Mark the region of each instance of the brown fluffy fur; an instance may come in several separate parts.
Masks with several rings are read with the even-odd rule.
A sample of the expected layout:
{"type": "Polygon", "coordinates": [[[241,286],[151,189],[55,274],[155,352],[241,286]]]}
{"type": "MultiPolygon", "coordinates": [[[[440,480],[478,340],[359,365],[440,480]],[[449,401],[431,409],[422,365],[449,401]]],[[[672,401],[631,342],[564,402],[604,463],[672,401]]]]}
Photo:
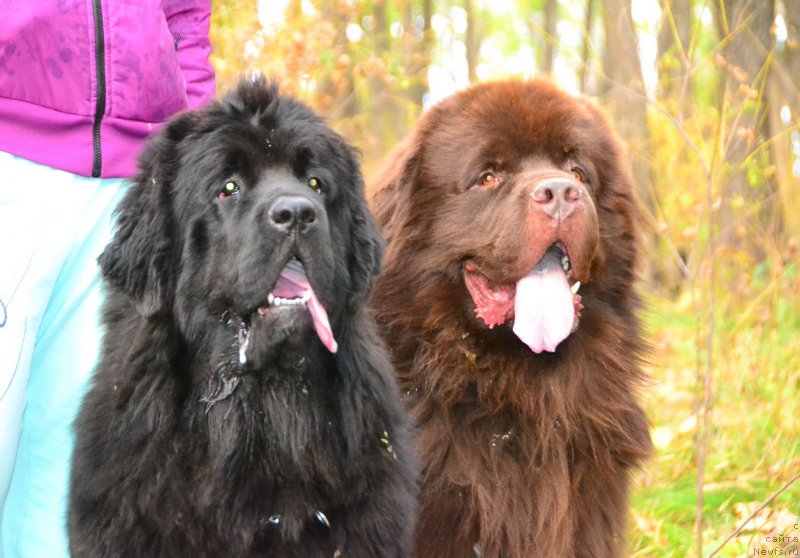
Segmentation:
{"type": "Polygon", "coordinates": [[[477,548],[483,558],[525,558],[563,556],[614,557],[623,553],[631,472],[652,450],[647,421],[634,395],[645,378],[640,366],[645,347],[636,314],[640,302],[633,288],[638,254],[634,190],[624,167],[621,151],[606,121],[594,107],[543,82],[506,82],[481,85],[457,94],[429,110],[374,183],[373,208],[389,244],[384,267],[371,303],[392,349],[407,404],[419,423],[418,452],[424,468],[416,556],[436,558],[473,556],[477,548]],[[475,306],[463,282],[462,268],[466,260],[480,261],[498,282],[511,282],[534,263],[554,240],[553,234],[582,254],[571,254],[574,271],[589,280],[581,289],[583,311],[578,328],[552,353],[534,354],[514,336],[507,324],[490,330],[474,314],[475,306]],[[537,172],[567,172],[577,160],[585,171],[595,220],[583,219],[574,231],[546,232],[540,216],[531,207],[529,196],[537,172]],[[504,183],[491,192],[475,188],[475,179],[488,167],[504,175],[504,183]]]}

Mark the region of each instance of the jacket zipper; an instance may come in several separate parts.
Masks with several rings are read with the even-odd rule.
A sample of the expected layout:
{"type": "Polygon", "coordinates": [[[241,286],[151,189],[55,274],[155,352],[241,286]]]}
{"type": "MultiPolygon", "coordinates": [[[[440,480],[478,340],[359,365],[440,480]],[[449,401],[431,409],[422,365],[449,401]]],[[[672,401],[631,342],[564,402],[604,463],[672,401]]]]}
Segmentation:
{"type": "Polygon", "coordinates": [[[103,18],[101,0],[92,0],[95,37],[95,51],[97,95],[95,115],[93,123],[93,158],[92,177],[97,178],[101,176],[102,166],[101,137],[101,125],[106,106],[105,53],[103,18]]]}

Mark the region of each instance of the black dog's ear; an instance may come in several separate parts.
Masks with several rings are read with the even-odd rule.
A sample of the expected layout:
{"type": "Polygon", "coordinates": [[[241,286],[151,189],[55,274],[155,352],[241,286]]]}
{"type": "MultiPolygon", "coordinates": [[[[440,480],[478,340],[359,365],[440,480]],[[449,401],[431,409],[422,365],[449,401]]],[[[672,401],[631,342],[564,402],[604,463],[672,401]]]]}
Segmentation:
{"type": "Polygon", "coordinates": [[[351,249],[349,257],[349,267],[351,279],[351,296],[349,302],[350,309],[354,310],[365,303],[371,292],[376,277],[380,271],[384,248],[384,241],[378,230],[375,220],[363,200],[359,200],[351,217],[351,226],[350,233],[351,249]]]}
{"type": "Polygon", "coordinates": [[[179,244],[175,237],[172,209],[172,187],[177,159],[176,146],[192,129],[193,118],[191,113],[185,113],[171,121],[148,145],[140,157],[140,171],[129,188],[116,210],[115,235],[98,259],[103,277],[113,287],[129,296],[143,316],[150,317],[164,309],[174,287],[174,278],[179,256],[179,244]]]}

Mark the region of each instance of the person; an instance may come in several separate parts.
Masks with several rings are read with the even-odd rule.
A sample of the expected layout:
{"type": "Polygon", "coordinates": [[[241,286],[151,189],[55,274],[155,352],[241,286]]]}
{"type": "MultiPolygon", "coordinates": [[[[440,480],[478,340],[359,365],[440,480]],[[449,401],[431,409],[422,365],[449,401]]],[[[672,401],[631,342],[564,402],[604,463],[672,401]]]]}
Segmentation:
{"type": "Polygon", "coordinates": [[[96,260],[109,238],[111,215],[135,169],[136,157],[148,137],[175,112],[200,106],[214,96],[215,80],[209,57],[210,0],[75,0],[68,2],[32,2],[28,0],[5,0],[0,12],[0,286],[0,558],[32,557],[55,558],[67,556],[66,509],[73,420],[97,358],[100,339],[98,312],[102,301],[96,260]]]}

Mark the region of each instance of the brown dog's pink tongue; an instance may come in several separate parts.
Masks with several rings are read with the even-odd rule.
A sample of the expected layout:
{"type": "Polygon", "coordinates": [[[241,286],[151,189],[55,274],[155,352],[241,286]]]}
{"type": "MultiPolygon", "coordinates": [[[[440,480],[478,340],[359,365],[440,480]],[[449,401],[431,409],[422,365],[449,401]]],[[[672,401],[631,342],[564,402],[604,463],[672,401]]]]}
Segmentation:
{"type": "Polygon", "coordinates": [[[557,250],[549,250],[528,275],[519,280],[516,285],[514,332],[533,352],[538,353],[544,351],[553,352],[559,343],[571,333],[575,315],[572,293],[562,267],[560,255],[557,250]]]}
{"type": "Polygon", "coordinates": [[[272,293],[275,297],[288,298],[300,298],[308,294],[307,306],[312,318],[315,331],[325,347],[332,353],[337,353],[338,345],[334,338],[326,311],[316,296],[311,287],[301,263],[294,259],[289,261],[280,275],[272,293]]]}

